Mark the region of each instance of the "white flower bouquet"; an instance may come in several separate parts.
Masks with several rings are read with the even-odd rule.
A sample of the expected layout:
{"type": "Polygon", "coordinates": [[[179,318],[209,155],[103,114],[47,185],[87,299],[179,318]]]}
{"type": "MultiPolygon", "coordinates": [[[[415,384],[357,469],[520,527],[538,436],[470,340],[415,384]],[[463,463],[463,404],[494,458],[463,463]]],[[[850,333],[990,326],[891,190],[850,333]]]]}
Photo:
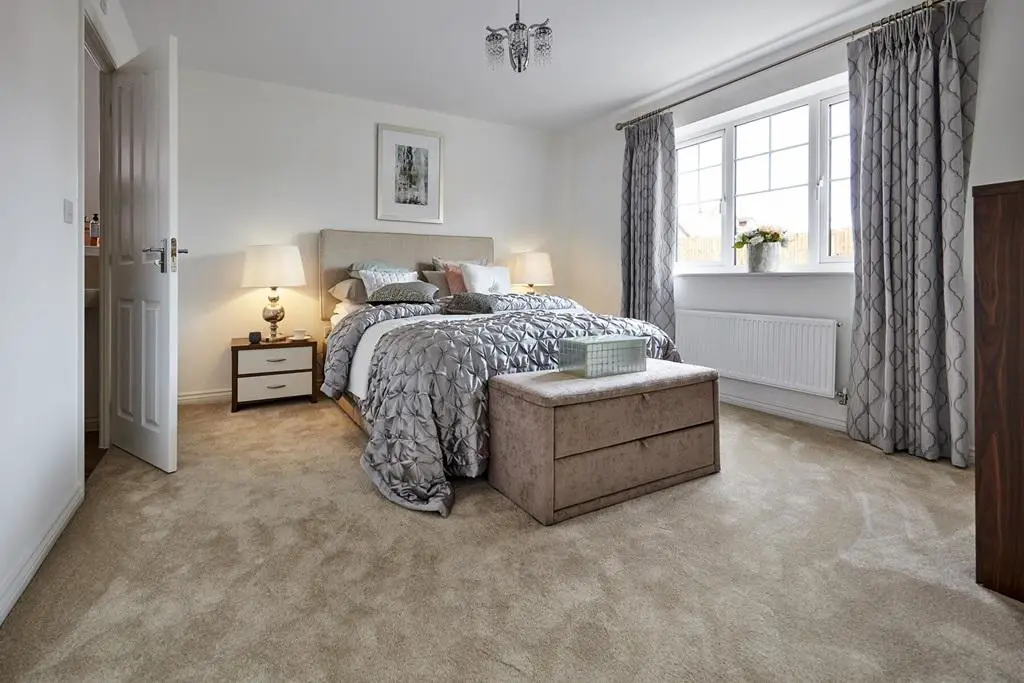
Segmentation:
{"type": "Polygon", "coordinates": [[[769,226],[760,227],[740,233],[736,237],[736,241],[733,248],[740,249],[748,246],[755,246],[763,244],[771,244],[776,243],[783,247],[788,246],[789,240],[787,233],[783,230],[769,226]]]}

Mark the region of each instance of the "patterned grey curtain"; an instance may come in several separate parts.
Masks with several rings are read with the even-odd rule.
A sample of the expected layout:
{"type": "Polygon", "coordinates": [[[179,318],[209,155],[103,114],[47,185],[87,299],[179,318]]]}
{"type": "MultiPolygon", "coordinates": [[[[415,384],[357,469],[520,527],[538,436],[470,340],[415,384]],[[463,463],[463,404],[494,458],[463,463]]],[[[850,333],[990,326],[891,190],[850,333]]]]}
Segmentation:
{"type": "Polygon", "coordinates": [[[967,467],[969,452],[967,371],[972,359],[966,348],[967,317],[963,271],[965,218],[984,0],[971,0],[929,10],[890,24],[849,45],[853,165],[852,190],[854,206],[855,280],[849,435],[891,453],[902,450],[929,460],[949,459],[958,467],[967,467]]]}
{"type": "Polygon", "coordinates": [[[625,129],[625,154],[623,168],[622,222],[622,303],[623,315],[653,323],[675,340],[675,309],[672,279],[677,247],[676,164],[675,130],[673,115],[669,112],[640,122],[625,129]]]}

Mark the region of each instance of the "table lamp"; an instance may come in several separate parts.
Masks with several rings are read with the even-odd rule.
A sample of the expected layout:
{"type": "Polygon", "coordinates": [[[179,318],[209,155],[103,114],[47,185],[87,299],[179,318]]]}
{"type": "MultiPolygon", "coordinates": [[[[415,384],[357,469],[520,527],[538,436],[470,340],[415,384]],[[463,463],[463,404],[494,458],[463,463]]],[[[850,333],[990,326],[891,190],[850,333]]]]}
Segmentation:
{"type": "Polygon", "coordinates": [[[536,294],[535,286],[550,286],[554,284],[551,262],[549,254],[542,252],[515,253],[511,266],[512,285],[524,285],[528,287],[531,294],[536,294]]]}
{"type": "Polygon", "coordinates": [[[280,298],[277,291],[278,287],[303,287],[306,283],[303,265],[298,247],[291,245],[257,245],[246,248],[242,283],[242,287],[257,288],[269,287],[268,305],[263,309],[263,319],[270,324],[270,341],[279,340],[278,325],[285,317],[285,309],[280,304],[280,298]]]}

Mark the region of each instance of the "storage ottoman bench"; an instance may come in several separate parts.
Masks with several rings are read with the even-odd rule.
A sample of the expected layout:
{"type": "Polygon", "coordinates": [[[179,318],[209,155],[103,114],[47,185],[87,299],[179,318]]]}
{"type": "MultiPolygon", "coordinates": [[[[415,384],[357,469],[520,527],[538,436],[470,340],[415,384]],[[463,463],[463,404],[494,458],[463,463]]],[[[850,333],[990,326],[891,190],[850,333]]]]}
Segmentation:
{"type": "Polygon", "coordinates": [[[489,382],[490,443],[489,483],[544,525],[550,524],[719,471],[718,374],[714,369],[650,359],[645,372],[590,379],[584,379],[556,371],[548,371],[496,376],[489,382]]]}

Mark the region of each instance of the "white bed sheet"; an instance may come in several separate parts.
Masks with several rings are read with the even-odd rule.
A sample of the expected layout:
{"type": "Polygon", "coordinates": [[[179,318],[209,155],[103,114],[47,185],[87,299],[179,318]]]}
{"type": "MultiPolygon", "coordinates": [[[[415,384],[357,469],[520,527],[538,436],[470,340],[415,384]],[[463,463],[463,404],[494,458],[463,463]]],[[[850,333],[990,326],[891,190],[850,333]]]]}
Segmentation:
{"type": "MultiPolygon", "coordinates": [[[[347,391],[362,400],[366,398],[371,369],[372,358],[377,345],[381,339],[386,333],[404,326],[425,321],[452,319],[452,316],[436,314],[383,321],[372,326],[363,334],[357,347],[350,366],[347,391]]],[[[458,319],[485,317],[492,314],[460,315],[458,319]]]]}

